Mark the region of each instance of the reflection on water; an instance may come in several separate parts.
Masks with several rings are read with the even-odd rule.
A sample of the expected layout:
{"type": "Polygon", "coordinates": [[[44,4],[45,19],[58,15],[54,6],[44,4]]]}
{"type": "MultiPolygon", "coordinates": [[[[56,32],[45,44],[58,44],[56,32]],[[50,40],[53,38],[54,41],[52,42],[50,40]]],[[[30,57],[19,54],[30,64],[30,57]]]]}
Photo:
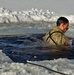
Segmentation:
{"type": "Polygon", "coordinates": [[[47,47],[48,46],[44,47],[40,47],[41,50],[48,50],[50,52],[43,54],[46,55],[52,56],[50,57],[53,59],[58,58],[62,57],[60,58],[64,58],[67,57],[69,51],[69,47],[67,46],[51,46],[47,47]]]}
{"type": "Polygon", "coordinates": [[[48,60],[58,58],[65,58],[74,59],[74,46],[60,46],[62,47],[58,46],[59,47],[55,46],[49,46],[43,42],[42,37],[45,35],[43,34],[32,34],[28,35],[17,35],[11,36],[13,35],[9,36],[0,36],[0,49],[2,49],[5,54],[10,57],[13,61],[24,62],[26,60],[30,60],[28,59],[33,60],[39,60],[37,61],[42,60],[48,60]]]}

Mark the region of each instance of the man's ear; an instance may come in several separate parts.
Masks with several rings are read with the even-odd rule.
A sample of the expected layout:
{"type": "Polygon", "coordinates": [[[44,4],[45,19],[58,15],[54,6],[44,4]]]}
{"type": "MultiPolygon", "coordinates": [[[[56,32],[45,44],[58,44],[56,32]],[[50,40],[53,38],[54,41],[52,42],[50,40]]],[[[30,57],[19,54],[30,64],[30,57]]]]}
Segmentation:
{"type": "Polygon", "coordinates": [[[61,23],[59,27],[62,31],[63,30],[64,24],[65,23],[61,23]]]}
{"type": "Polygon", "coordinates": [[[64,26],[64,23],[61,23],[60,26],[64,26]]]}

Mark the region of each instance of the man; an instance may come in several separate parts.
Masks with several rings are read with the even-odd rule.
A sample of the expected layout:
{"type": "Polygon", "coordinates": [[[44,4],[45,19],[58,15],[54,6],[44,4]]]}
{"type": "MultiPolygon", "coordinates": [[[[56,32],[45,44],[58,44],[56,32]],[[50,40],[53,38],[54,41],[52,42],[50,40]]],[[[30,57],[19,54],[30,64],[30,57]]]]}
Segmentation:
{"type": "Polygon", "coordinates": [[[64,17],[60,17],[59,19],[58,17],[57,23],[56,21],[57,26],[55,26],[47,33],[46,34],[43,38],[44,40],[45,41],[51,45],[69,45],[69,41],[68,38],[63,34],[68,30],[69,24],[69,23],[68,19],[64,17]]]}

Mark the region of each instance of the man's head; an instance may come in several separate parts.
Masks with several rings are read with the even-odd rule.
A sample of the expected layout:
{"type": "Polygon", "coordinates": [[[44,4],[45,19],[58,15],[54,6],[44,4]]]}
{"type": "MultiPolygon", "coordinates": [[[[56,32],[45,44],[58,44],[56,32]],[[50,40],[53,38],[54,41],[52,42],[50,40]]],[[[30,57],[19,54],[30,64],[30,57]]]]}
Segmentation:
{"type": "Polygon", "coordinates": [[[64,32],[66,32],[68,29],[69,23],[68,19],[64,17],[60,17],[57,21],[58,22],[56,22],[58,27],[64,32]]]}

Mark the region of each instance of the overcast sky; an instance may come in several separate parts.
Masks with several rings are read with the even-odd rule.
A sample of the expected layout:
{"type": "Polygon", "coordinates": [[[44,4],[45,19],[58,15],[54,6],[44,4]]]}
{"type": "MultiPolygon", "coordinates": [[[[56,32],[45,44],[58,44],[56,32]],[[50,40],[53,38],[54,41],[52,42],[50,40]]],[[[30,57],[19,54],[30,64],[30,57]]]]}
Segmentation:
{"type": "Polygon", "coordinates": [[[0,7],[6,7],[4,8],[12,10],[14,11],[14,10],[18,11],[27,10],[31,10],[29,9],[34,8],[46,10],[48,9],[49,10],[54,11],[58,13],[67,14],[74,14],[74,0],[0,0],[0,7]]]}

